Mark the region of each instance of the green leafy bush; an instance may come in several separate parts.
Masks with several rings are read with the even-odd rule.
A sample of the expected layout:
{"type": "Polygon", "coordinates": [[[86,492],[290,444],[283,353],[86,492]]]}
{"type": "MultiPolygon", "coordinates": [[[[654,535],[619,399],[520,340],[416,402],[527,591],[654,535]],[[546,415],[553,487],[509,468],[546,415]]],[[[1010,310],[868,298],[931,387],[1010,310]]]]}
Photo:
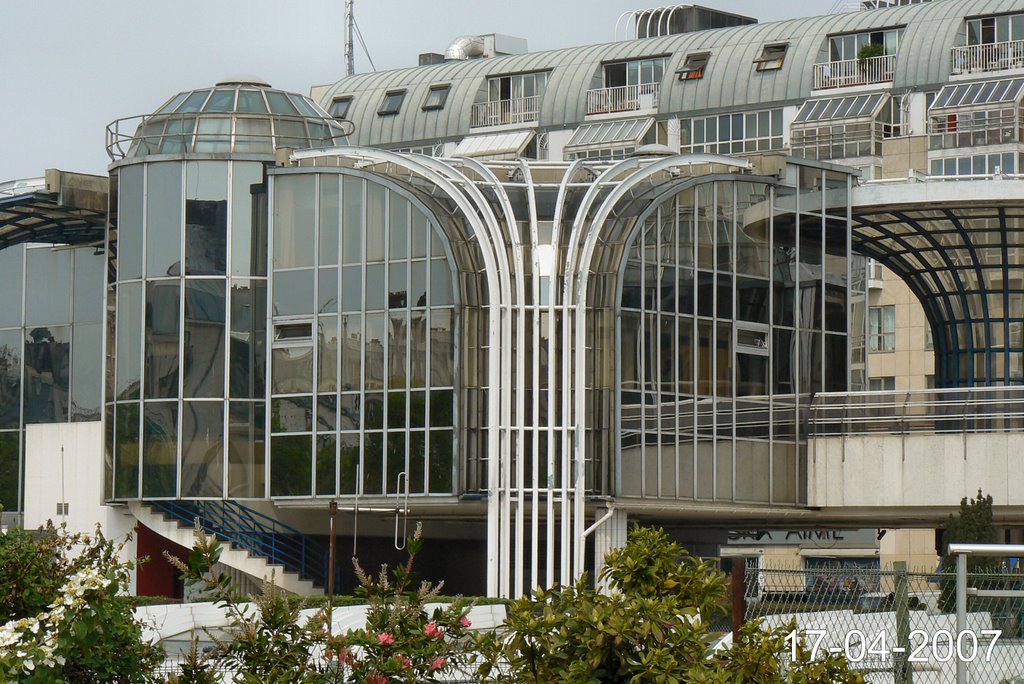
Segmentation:
{"type": "Polygon", "coordinates": [[[765,631],[755,621],[744,626],[729,649],[712,653],[709,619],[721,611],[726,587],[724,575],[707,562],[690,556],[661,530],[636,527],[630,532],[626,546],[608,553],[600,578],[608,587],[607,594],[589,587],[585,577],[572,586],[537,591],[510,604],[504,633],[479,636],[479,646],[484,659],[477,674],[487,682],[576,682],[583,683],[644,682],[733,684],[739,682],[765,684],[844,684],[864,681],[836,656],[808,663],[806,657],[784,667],[781,655],[788,650],[783,641],[794,626],[765,631]]]}

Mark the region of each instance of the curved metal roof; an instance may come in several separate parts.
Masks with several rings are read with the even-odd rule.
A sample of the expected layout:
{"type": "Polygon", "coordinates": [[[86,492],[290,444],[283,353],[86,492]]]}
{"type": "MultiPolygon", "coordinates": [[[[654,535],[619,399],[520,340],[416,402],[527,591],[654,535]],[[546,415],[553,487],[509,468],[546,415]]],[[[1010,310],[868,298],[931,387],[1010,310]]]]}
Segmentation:
{"type": "Polygon", "coordinates": [[[585,120],[586,90],[601,87],[602,62],[656,56],[668,56],[658,114],[710,112],[799,103],[811,95],[813,64],[826,59],[828,35],[905,26],[892,85],[895,91],[936,88],[946,83],[950,74],[950,48],[964,41],[964,17],[1024,10],[1024,0],[937,0],[897,8],[828,15],[769,23],[487,59],[470,60],[351,76],[338,81],[326,91],[320,103],[327,109],[335,96],[353,95],[347,118],[357,127],[350,141],[359,145],[380,145],[456,138],[470,133],[470,111],[488,76],[546,70],[551,71],[536,126],[562,129],[585,120]],[[690,52],[711,52],[705,78],[680,82],[674,77],[690,52]],[[757,72],[755,61],[765,44],[789,42],[784,64],[780,70],[757,72]],[[452,86],[444,109],[425,111],[421,108],[430,85],[445,83],[452,86]],[[377,113],[386,90],[407,89],[403,108],[398,114],[382,116],[377,113]]]}

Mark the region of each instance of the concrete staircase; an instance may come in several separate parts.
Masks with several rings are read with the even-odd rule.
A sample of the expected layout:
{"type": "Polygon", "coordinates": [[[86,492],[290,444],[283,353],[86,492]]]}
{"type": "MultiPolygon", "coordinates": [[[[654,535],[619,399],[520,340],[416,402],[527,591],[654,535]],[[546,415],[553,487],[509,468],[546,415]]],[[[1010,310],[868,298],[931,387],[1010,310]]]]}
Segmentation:
{"type": "MultiPolygon", "coordinates": [[[[225,547],[218,563],[257,580],[273,578],[273,583],[282,589],[302,596],[323,595],[323,588],[309,579],[301,577],[296,570],[286,567],[285,562],[275,562],[257,550],[268,547],[267,539],[259,539],[267,534],[265,530],[257,529],[241,531],[224,526],[220,529],[208,518],[200,516],[201,525],[207,533],[215,534],[225,547]]],[[[138,521],[156,533],[186,548],[191,548],[194,541],[194,521],[186,520],[190,511],[185,505],[171,510],[152,508],[150,504],[134,501],[128,504],[129,509],[138,521]]],[[[164,504],[173,502],[158,502],[164,504]]]]}

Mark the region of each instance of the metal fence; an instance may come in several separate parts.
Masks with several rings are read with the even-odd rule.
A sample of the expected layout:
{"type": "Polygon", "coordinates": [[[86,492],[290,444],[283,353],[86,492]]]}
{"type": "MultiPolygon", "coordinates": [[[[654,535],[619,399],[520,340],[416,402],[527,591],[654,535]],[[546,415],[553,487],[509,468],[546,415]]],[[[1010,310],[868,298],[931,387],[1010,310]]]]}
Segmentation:
{"type": "Polygon", "coordinates": [[[1000,567],[999,571],[968,573],[968,590],[965,626],[957,629],[955,573],[930,574],[846,566],[838,558],[831,567],[807,569],[747,569],[745,583],[745,619],[762,619],[766,627],[780,627],[794,620],[808,650],[800,653],[789,638],[785,658],[816,657],[829,653],[844,655],[853,668],[863,673],[867,682],[893,684],[947,684],[957,681],[957,662],[963,663],[969,683],[1024,684],[1024,598],[1013,595],[1024,588],[1024,572],[1000,567]]]}

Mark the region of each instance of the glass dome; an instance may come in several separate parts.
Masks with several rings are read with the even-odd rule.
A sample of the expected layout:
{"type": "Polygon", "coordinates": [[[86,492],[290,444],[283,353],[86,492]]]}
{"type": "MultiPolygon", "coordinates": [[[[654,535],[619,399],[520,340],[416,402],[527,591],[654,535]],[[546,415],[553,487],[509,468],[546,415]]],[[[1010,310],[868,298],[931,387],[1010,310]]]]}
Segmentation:
{"type": "Polygon", "coordinates": [[[117,120],[107,127],[107,150],[113,160],[159,154],[208,153],[273,154],[276,148],[302,149],[332,147],[344,143],[344,138],[351,132],[306,96],[275,89],[264,83],[253,81],[220,82],[214,87],[181,92],[171,98],[151,115],[117,120]]]}

